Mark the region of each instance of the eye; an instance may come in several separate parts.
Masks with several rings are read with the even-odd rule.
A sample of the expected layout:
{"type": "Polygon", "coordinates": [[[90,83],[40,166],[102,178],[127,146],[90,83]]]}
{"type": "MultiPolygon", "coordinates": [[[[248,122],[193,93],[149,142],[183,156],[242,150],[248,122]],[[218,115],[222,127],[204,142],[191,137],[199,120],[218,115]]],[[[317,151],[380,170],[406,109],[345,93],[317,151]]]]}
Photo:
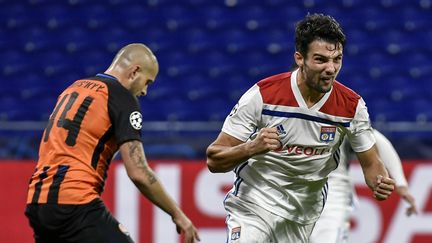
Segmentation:
{"type": "Polygon", "coordinates": [[[315,57],[315,62],[320,63],[324,63],[326,60],[325,59],[321,57],[317,57],[316,59],[315,57]]]}

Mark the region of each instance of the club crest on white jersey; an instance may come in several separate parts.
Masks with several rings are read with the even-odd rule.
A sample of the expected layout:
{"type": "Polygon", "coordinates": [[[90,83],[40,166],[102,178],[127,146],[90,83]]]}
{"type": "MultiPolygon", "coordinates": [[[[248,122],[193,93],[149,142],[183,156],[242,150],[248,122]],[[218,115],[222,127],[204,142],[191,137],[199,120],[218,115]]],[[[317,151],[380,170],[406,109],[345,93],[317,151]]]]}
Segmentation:
{"type": "Polygon", "coordinates": [[[231,240],[235,240],[240,239],[241,229],[241,227],[235,227],[237,228],[233,228],[231,234],[231,240]]]}
{"type": "Polygon", "coordinates": [[[334,141],[336,132],[336,127],[332,126],[321,126],[320,137],[320,141],[327,142],[329,142],[334,141]]]}

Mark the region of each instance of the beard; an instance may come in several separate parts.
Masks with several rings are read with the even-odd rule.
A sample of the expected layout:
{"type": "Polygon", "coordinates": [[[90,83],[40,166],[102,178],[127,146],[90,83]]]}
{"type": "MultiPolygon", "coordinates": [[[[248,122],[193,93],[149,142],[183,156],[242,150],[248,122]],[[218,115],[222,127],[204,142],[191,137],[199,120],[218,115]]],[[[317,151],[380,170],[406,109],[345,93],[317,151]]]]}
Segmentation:
{"type": "Polygon", "coordinates": [[[319,74],[314,72],[308,67],[306,63],[304,63],[303,74],[305,78],[305,82],[306,84],[310,89],[319,93],[326,93],[330,91],[333,85],[334,79],[329,80],[327,79],[325,80],[321,78],[319,74]]]}

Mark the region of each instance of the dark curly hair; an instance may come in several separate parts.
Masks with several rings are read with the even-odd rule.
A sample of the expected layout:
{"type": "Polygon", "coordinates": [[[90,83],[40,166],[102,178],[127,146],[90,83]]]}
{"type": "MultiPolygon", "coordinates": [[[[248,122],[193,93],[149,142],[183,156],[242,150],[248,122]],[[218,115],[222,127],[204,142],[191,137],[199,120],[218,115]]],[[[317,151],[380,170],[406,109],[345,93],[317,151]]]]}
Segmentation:
{"type": "Polygon", "coordinates": [[[307,56],[308,48],[310,43],[316,40],[323,40],[330,43],[336,44],[340,43],[344,47],[346,40],[345,35],[341,27],[337,21],[332,17],[328,15],[320,14],[308,14],[304,19],[298,22],[296,26],[295,39],[295,44],[296,50],[305,57],[307,56]]]}

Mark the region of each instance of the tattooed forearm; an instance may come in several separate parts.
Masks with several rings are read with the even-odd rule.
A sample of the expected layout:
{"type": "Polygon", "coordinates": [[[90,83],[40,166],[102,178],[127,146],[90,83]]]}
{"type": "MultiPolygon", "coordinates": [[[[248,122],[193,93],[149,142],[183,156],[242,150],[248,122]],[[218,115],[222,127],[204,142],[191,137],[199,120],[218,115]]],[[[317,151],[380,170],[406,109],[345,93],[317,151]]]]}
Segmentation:
{"type": "Polygon", "coordinates": [[[146,167],[145,169],[145,173],[150,184],[154,184],[157,180],[153,172],[146,167]]]}
{"type": "Polygon", "coordinates": [[[129,147],[128,145],[129,149],[129,155],[131,158],[135,156],[133,155],[137,153],[135,152],[139,149],[138,148],[137,144],[133,143],[128,143],[129,147]]]}
{"type": "Polygon", "coordinates": [[[134,161],[136,166],[140,168],[146,167],[144,163],[146,162],[142,148],[140,145],[141,144],[134,143],[130,143],[129,146],[129,155],[132,160],[133,161],[134,161]]]}
{"type": "Polygon", "coordinates": [[[152,170],[148,167],[142,146],[141,144],[134,143],[130,143],[129,146],[129,155],[132,160],[139,169],[142,169],[146,176],[148,181],[149,181],[149,184],[154,184],[157,180],[157,179],[152,170]]]}

